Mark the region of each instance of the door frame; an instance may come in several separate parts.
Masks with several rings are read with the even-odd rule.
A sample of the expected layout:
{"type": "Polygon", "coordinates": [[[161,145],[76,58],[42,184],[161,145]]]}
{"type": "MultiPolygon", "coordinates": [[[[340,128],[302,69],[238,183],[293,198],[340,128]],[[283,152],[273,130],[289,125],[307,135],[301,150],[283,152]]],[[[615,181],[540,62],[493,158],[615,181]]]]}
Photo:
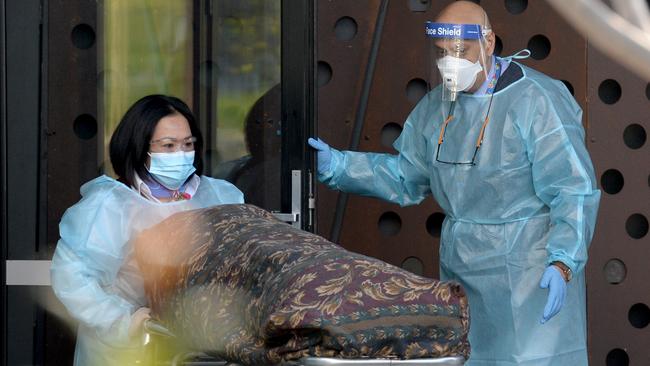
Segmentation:
{"type": "Polygon", "coordinates": [[[315,213],[314,200],[314,154],[306,143],[308,137],[313,136],[316,126],[316,90],[315,86],[316,74],[315,60],[316,48],[315,43],[316,35],[315,28],[316,8],[315,0],[282,0],[282,37],[281,54],[282,66],[281,70],[282,94],[282,156],[281,205],[283,213],[291,210],[291,188],[292,171],[301,170],[301,228],[314,232],[315,213]]]}

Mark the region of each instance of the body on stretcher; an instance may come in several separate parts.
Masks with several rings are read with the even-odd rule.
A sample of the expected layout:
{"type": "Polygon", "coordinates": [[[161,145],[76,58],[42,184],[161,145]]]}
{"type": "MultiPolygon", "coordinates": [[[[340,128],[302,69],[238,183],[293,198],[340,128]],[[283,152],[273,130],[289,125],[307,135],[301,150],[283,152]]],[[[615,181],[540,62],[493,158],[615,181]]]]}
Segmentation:
{"type": "MultiPolygon", "coordinates": [[[[368,358],[352,359],[327,358],[323,357],[306,357],[296,361],[289,361],[283,364],[283,366],[382,366],[397,365],[442,366],[463,366],[466,360],[460,356],[455,357],[429,358],[402,360],[400,359],[372,359],[368,358]]],[[[171,360],[156,360],[156,350],[150,347],[145,365],[196,366],[239,366],[239,364],[216,359],[202,352],[186,351],[188,352],[180,352],[174,355],[171,360]]],[[[145,334],[144,332],[145,343],[154,343],[155,348],[155,340],[160,338],[167,339],[176,337],[172,332],[154,320],[148,319],[144,324],[145,334]]]]}

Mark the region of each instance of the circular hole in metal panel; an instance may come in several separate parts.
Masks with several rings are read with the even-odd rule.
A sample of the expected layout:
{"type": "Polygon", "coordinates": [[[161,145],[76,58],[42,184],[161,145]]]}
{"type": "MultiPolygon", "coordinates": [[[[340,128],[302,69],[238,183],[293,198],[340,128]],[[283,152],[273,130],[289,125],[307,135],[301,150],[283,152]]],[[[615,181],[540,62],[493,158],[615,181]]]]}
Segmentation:
{"type": "Polygon", "coordinates": [[[402,268],[410,272],[420,276],[423,276],[424,271],[424,267],[423,263],[419,258],[415,257],[408,257],[402,262],[401,267],[402,268]]]}
{"type": "Polygon", "coordinates": [[[95,42],[96,37],[94,29],[90,25],[86,24],[77,24],[73,29],[71,33],[71,40],[74,46],[80,49],[87,49],[93,46],[95,42]]]}
{"type": "Polygon", "coordinates": [[[505,0],[505,6],[508,12],[514,15],[519,14],[526,10],[528,4],[528,0],[505,0]]]}
{"type": "Polygon", "coordinates": [[[391,148],[394,142],[401,133],[403,128],[398,124],[394,122],[391,122],[384,125],[381,132],[381,144],[386,147],[391,148]]]}
{"type": "Polygon", "coordinates": [[[431,5],[431,1],[427,0],[409,0],[408,2],[408,6],[411,11],[416,12],[425,12],[429,10],[431,5]]]}
{"type": "Polygon", "coordinates": [[[622,174],[618,170],[614,169],[609,169],[602,174],[601,179],[601,185],[604,191],[609,194],[615,194],[619,193],[622,189],[624,185],[624,178],[622,174]]]}
{"type": "Polygon", "coordinates": [[[400,216],[397,213],[389,211],[382,214],[378,221],[378,226],[379,230],[383,235],[388,236],[394,236],[398,234],[401,229],[402,223],[400,216]]]}
{"type": "Polygon", "coordinates": [[[645,144],[647,137],[645,129],[639,124],[631,124],[625,128],[623,135],[624,143],[631,149],[639,149],[645,144]]]}
{"type": "Polygon", "coordinates": [[[626,279],[627,271],[625,263],[619,259],[611,259],[604,265],[603,271],[606,281],[611,284],[619,284],[621,283],[626,279]]]}
{"type": "Polygon", "coordinates": [[[441,229],[445,216],[443,213],[436,212],[431,215],[427,218],[426,225],[427,232],[432,236],[436,238],[439,238],[441,234],[441,229]]]}
{"type": "Polygon", "coordinates": [[[622,92],[621,86],[616,80],[612,79],[605,80],[599,85],[598,92],[599,97],[603,103],[608,104],[613,104],[617,102],[621,98],[622,92]]]}
{"type": "Polygon", "coordinates": [[[356,21],[350,17],[346,16],[338,19],[335,24],[334,32],[337,39],[341,41],[348,41],[353,39],[356,35],[358,30],[358,26],[356,21]]]}
{"type": "Polygon", "coordinates": [[[551,43],[549,39],[543,35],[539,34],[534,36],[529,40],[527,48],[531,51],[531,57],[536,60],[542,60],[546,58],[550,54],[551,48],[551,43]]]}
{"type": "Polygon", "coordinates": [[[416,103],[426,94],[428,89],[427,84],[424,80],[419,78],[416,78],[409,81],[406,88],[406,95],[409,101],[416,103]]]}
{"type": "Polygon", "coordinates": [[[626,230],[629,236],[635,239],[640,239],[644,237],[648,232],[649,224],[647,218],[641,214],[637,213],[630,216],[626,221],[626,230]]]}
{"type": "Polygon", "coordinates": [[[73,125],[73,129],[76,136],[81,139],[86,140],[93,138],[97,132],[97,124],[96,119],[92,116],[88,114],[83,114],[75,118],[73,125]]]}
{"type": "Polygon", "coordinates": [[[650,308],[645,304],[641,303],[637,303],[630,308],[628,312],[628,319],[631,325],[638,329],[645,328],[650,322],[650,308]]]}
{"type": "Polygon", "coordinates": [[[629,357],[625,350],[618,348],[610,350],[606,357],[606,366],[629,366],[629,357]]]}
{"type": "Polygon", "coordinates": [[[494,55],[499,56],[501,55],[503,48],[503,43],[500,37],[499,36],[495,36],[495,42],[494,55]]]}
{"type": "Polygon", "coordinates": [[[323,61],[318,61],[317,66],[317,81],[318,87],[321,87],[329,83],[332,77],[333,72],[331,67],[327,62],[323,61]]]}
{"type": "Polygon", "coordinates": [[[573,96],[574,94],[574,88],[570,82],[566,80],[561,80],[564,84],[568,90],[573,96]]]}

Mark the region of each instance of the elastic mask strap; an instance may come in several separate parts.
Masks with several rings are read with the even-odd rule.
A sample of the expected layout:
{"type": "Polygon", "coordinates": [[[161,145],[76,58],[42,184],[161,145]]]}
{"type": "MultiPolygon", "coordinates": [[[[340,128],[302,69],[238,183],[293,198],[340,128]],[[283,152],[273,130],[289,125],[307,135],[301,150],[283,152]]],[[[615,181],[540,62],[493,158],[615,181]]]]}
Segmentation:
{"type": "Polygon", "coordinates": [[[514,59],[525,59],[531,56],[531,51],[528,49],[523,49],[510,56],[503,57],[502,59],[504,59],[510,61],[514,59]]]}

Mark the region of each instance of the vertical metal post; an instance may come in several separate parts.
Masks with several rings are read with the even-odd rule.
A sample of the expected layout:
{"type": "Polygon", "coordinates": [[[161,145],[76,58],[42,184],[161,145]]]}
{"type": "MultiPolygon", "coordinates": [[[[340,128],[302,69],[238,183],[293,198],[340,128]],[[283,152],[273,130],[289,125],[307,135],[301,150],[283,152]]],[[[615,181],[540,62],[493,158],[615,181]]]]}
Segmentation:
{"type": "Polygon", "coordinates": [[[215,143],[218,130],[215,126],[217,122],[217,112],[214,106],[217,98],[217,74],[215,58],[216,54],[214,18],[213,0],[194,0],[192,4],[193,28],[193,53],[192,57],[193,71],[192,97],[193,111],[198,120],[204,139],[205,158],[204,163],[204,174],[211,175],[216,156],[216,147],[215,143]]]}
{"type": "MultiPolygon", "coordinates": [[[[372,82],[382,36],[384,24],[388,10],[389,0],[382,0],[377,19],[366,71],[364,78],[362,93],[355,119],[353,133],[350,143],[349,149],[354,151],[358,149],[364,124],[372,82]]],[[[339,242],[344,218],[348,200],[348,193],[341,192],[338,196],[334,220],[329,239],[335,242],[339,242]]]]}
{"type": "MultiPolygon", "coordinates": [[[[306,139],[313,134],[315,110],[315,39],[314,34],[315,0],[283,0],[281,9],[282,35],[282,43],[281,47],[282,63],[281,79],[282,87],[282,153],[281,204],[282,211],[287,213],[291,208],[291,182],[293,178],[291,172],[295,170],[310,171],[313,164],[313,153],[307,148],[306,139]]],[[[309,190],[309,171],[301,176],[301,212],[308,212],[309,201],[306,196],[309,190]]],[[[301,219],[301,228],[308,230],[314,230],[308,219],[308,215],[302,214],[301,219]]]]}
{"type": "Polygon", "coordinates": [[[7,364],[7,314],[6,310],[7,292],[5,273],[6,273],[7,245],[7,205],[6,201],[7,191],[6,168],[6,110],[6,56],[5,7],[5,3],[3,0],[0,4],[0,46],[0,77],[0,212],[0,244],[1,248],[0,269],[0,280],[3,284],[0,297],[1,302],[0,307],[2,322],[2,340],[0,347],[0,354],[2,354],[2,358],[0,362],[3,366],[7,364]]]}

